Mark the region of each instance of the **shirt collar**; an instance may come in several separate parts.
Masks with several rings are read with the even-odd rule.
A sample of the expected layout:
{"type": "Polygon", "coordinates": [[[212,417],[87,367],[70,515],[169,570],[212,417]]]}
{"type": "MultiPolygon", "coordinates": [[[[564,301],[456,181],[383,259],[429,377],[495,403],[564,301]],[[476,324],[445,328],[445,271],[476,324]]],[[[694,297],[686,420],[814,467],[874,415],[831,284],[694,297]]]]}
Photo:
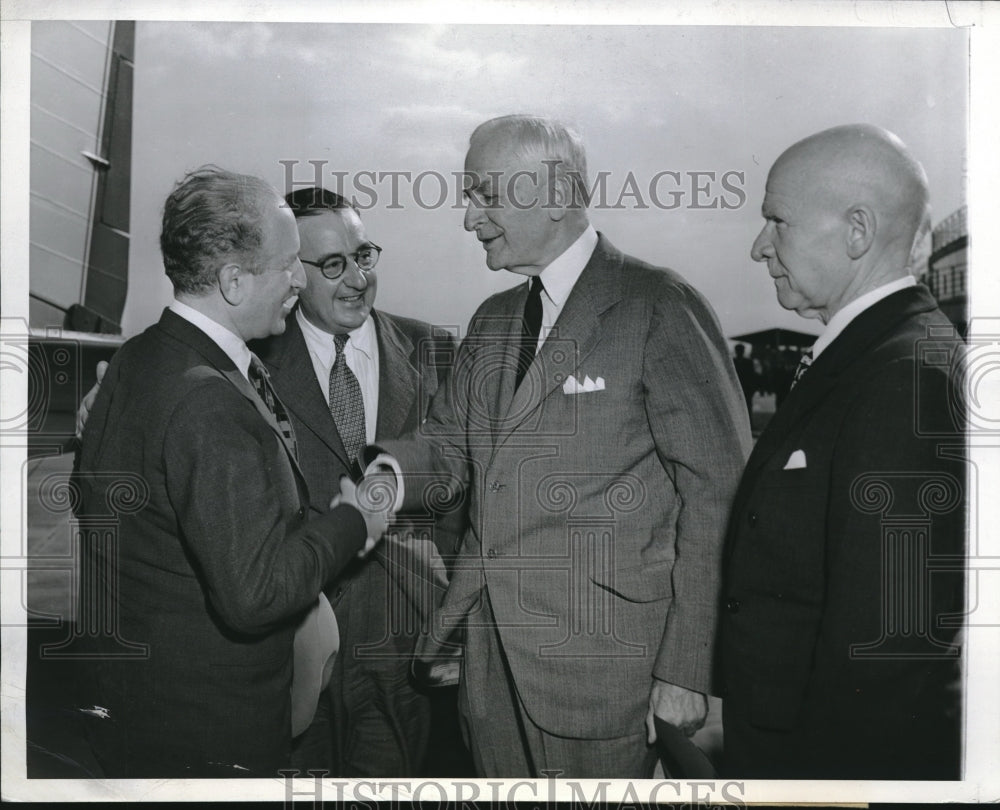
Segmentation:
{"type": "Polygon", "coordinates": [[[894,293],[915,285],[917,280],[909,273],[900,278],[880,286],[873,290],[853,300],[835,313],[828,322],[823,332],[816,340],[812,349],[812,355],[814,359],[857,317],[863,312],[878,302],[894,293]]]}
{"type": "MultiPolygon", "coordinates": [[[[303,315],[301,307],[297,307],[295,313],[299,325],[308,346],[317,353],[329,363],[333,358],[335,350],[332,334],[316,326],[303,315]]],[[[377,350],[376,332],[373,318],[370,313],[361,326],[349,332],[349,344],[372,360],[377,350]]]]}
{"type": "Polygon", "coordinates": [[[231,359],[243,376],[247,377],[252,355],[242,338],[201,312],[176,299],[169,306],[170,310],[202,331],[231,359]]]}
{"type": "Polygon", "coordinates": [[[592,225],[588,225],[582,234],[562,253],[541,272],[540,277],[544,287],[544,292],[557,307],[561,307],[565,302],[573,287],[589,261],[597,245],[598,235],[592,225]]]}
{"type": "Polygon", "coordinates": [[[370,359],[374,357],[377,351],[376,332],[373,318],[370,313],[369,315],[361,326],[350,332],[350,342],[352,346],[370,359]]]}

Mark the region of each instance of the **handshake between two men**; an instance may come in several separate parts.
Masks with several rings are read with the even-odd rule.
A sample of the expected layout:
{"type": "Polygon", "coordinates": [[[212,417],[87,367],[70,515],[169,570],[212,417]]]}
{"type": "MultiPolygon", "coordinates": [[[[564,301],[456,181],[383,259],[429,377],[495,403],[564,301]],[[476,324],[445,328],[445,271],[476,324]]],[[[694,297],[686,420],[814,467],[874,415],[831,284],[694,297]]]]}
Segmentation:
{"type": "MultiPolygon", "coordinates": [[[[368,466],[361,480],[356,482],[347,476],[341,476],[338,489],[329,503],[330,511],[340,505],[347,505],[356,508],[364,519],[367,531],[365,546],[356,553],[358,558],[366,558],[385,535],[400,505],[399,482],[387,457],[383,455],[374,459],[368,466]]],[[[97,381],[80,402],[76,416],[76,439],[82,440],[84,430],[109,364],[102,360],[96,367],[97,381]]]]}
{"type": "MultiPolygon", "coordinates": [[[[420,368],[413,355],[438,336],[408,320],[371,311],[378,247],[366,239],[357,212],[321,189],[296,190],[284,202],[261,181],[206,168],[184,179],[165,205],[161,247],[176,297],[157,325],[124,345],[109,368],[83,438],[83,472],[134,469],[152,482],[156,501],[136,517],[118,546],[132,555],[122,580],[144,585],[121,597],[139,634],[160,645],[164,663],[99,675],[94,700],[127,693],[132,702],[115,700],[121,752],[102,757],[124,776],[202,772],[207,761],[270,774],[294,758],[286,699],[295,624],[328,586],[338,625],[349,635],[373,625],[372,615],[396,616],[390,590],[357,581],[347,563],[419,545],[408,540],[376,547],[395,510],[420,510],[432,499],[432,478],[453,480],[464,494],[462,542],[434,543],[457,557],[446,591],[403,571],[418,603],[436,610],[427,645],[446,644],[454,631],[466,634],[458,705],[477,774],[511,776],[557,771],[568,777],[606,774],[628,779],[653,773],[655,716],[691,733],[704,722],[725,511],[719,507],[735,487],[749,443],[745,406],[713,311],[680,277],[624,256],[596,232],[562,180],[556,218],[545,205],[531,208],[530,244],[509,248],[521,225],[485,202],[495,195],[489,183],[468,190],[465,226],[484,246],[488,266],[540,278],[485,301],[459,346],[432,353],[455,358],[446,381],[420,368]],[[232,225],[218,203],[234,196],[261,233],[258,245],[221,250],[201,237],[203,224],[232,225]],[[555,375],[583,363],[601,377],[614,367],[619,382],[594,401],[568,397],[555,375]],[[177,582],[185,586],[184,631],[151,636],[177,582]],[[608,513],[608,492],[632,493],[613,509],[614,531],[578,534],[570,518],[608,513]],[[564,252],[576,277],[566,288],[540,271],[564,252]],[[221,666],[193,681],[182,663],[201,649],[221,666]],[[419,378],[365,400],[368,382],[401,380],[412,368],[419,378]],[[363,456],[374,445],[385,450],[402,486],[363,456]],[[575,490],[573,515],[552,495],[566,479],[575,490]],[[258,632],[253,648],[231,640],[233,630],[258,632]],[[694,322],[700,342],[667,325],[694,322]],[[547,339],[539,321],[560,324],[559,339],[547,339]],[[537,318],[554,293],[565,308],[537,318]],[[330,319],[351,333],[317,328],[330,319]],[[578,620],[594,611],[597,632],[578,620]],[[332,504],[330,488],[349,472],[332,504]],[[366,362],[378,356],[378,369],[366,375],[366,362]],[[154,710],[173,704],[169,719],[154,710]]],[[[517,115],[486,123],[473,134],[465,167],[470,176],[489,178],[522,158],[513,143],[553,139],[572,178],[584,167],[579,138],[551,123],[517,115]]],[[[356,687],[354,650],[366,649],[370,639],[348,637],[334,663],[329,727],[342,749],[364,735],[351,725],[355,694],[375,694],[379,702],[418,704],[395,669],[383,690],[356,687]]],[[[394,736],[421,748],[428,726],[394,712],[394,736]]],[[[389,761],[381,748],[335,763],[333,773],[354,774],[358,762],[389,761]]],[[[400,664],[429,659],[421,642],[378,658],[400,664]]],[[[419,769],[418,749],[391,767],[395,776],[419,769]]],[[[393,579],[395,567],[367,564],[361,568],[393,579]]],[[[399,634],[387,633],[376,644],[394,645],[399,634]]],[[[322,721],[323,700],[307,733],[322,721]]]]}
{"type": "Polygon", "coordinates": [[[350,505],[359,511],[364,519],[367,530],[367,537],[364,547],[356,553],[359,558],[367,557],[385,535],[399,507],[399,484],[396,476],[391,467],[376,460],[371,463],[360,481],[356,482],[346,476],[341,478],[339,491],[332,499],[330,505],[331,510],[340,505],[350,505]]]}
{"type": "MultiPolygon", "coordinates": [[[[207,166],[189,174],[173,189],[164,206],[161,250],[175,296],[157,323],[125,343],[99,375],[99,384],[81,406],[77,514],[81,528],[81,611],[114,604],[114,630],[84,639],[92,648],[79,676],[80,705],[100,706],[105,719],[87,729],[91,750],[107,778],[273,776],[293,761],[292,736],[314,725],[326,685],[344,682],[339,673],[362,643],[350,635],[367,622],[333,614],[346,603],[337,596],[361,572],[378,569],[394,575],[393,560],[424,559],[406,551],[423,540],[395,539],[392,548],[376,548],[398,507],[395,480],[375,464],[361,477],[357,459],[376,423],[354,402],[341,426],[339,410],[324,400],[303,342],[296,305],[307,298],[296,219],[290,207],[264,180],[207,166]],[[293,359],[266,339],[287,333],[298,341],[293,359]],[[118,492],[126,484],[137,500],[120,508],[118,492]],[[321,641],[335,639],[340,625],[341,654],[321,641]],[[115,516],[114,530],[105,532],[109,508],[115,516]],[[142,653],[123,658],[122,646],[142,653]]],[[[385,601],[384,589],[356,587],[351,592],[385,601]]],[[[374,285],[352,269],[351,283],[374,285]]],[[[385,354],[382,369],[390,371],[397,357],[385,354]]],[[[350,377],[339,365],[325,375],[350,377]]],[[[356,295],[344,306],[358,308],[356,295]]],[[[336,336],[322,346],[334,350],[336,336]]]]}

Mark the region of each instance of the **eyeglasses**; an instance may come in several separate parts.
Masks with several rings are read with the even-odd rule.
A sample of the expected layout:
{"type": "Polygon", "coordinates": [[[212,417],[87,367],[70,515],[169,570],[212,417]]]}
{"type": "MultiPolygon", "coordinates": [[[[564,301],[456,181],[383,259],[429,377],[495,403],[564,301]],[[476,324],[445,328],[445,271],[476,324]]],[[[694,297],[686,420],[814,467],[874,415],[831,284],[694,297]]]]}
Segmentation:
{"type": "Polygon", "coordinates": [[[330,280],[336,280],[341,277],[347,268],[347,258],[353,260],[358,269],[364,273],[371,272],[378,262],[382,248],[370,242],[353,253],[347,255],[335,254],[327,257],[319,262],[308,260],[300,257],[301,262],[319,268],[324,277],[330,280]]]}

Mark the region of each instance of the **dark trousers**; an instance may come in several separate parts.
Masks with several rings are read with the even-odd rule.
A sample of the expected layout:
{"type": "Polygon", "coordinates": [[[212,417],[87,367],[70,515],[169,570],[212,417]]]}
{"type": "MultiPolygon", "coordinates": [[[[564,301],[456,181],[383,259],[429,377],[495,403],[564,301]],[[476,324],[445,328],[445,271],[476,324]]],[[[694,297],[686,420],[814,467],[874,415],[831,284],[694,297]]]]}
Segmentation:
{"type": "MultiPolygon", "coordinates": [[[[398,660],[375,671],[367,670],[349,661],[335,668],[329,687],[321,697],[312,724],[293,744],[291,767],[301,770],[325,770],[334,776],[357,777],[410,777],[421,775],[430,732],[431,716],[429,698],[415,687],[408,675],[408,660],[398,660]]],[[[340,650],[339,657],[348,651],[340,650]]]]}

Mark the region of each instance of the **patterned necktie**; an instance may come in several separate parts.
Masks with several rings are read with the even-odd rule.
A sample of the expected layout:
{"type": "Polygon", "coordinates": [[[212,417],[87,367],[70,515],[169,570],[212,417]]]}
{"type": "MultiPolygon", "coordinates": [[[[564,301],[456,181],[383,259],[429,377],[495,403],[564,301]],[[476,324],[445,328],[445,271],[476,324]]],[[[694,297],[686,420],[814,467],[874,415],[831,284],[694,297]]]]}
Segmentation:
{"type": "Polygon", "coordinates": [[[542,312],[541,293],[544,289],[543,284],[537,275],[531,278],[529,294],[525,303],[515,385],[515,391],[519,387],[526,373],[534,358],[536,352],[542,319],[542,312]]]}
{"type": "Polygon", "coordinates": [[[812,349],[805,351],[802,355],[796,368],[792,382],[789,390],[795,386],[810,367],[813,359],[812,354],[812,349]]]}
{"type": "Polygon", "coordinates": [[[267,370],[256,356],[252,354],[250,367],[248,369],[248,379],[257,394],[273,416],[293,455],[297,457],[297,444],[293,428],[286,409],[274,390],[267,370]]]}
{"type": "Polygon", "coordinates": [[[329,404],[331,412],[349,459],[355,461],[366,443],[366,431],[364,405],[360,385],[355,375],[346,363],[345,347],[349,337],[347,334],[338,334],[334,336],[336,356],[329,378],[329,404]]]}

